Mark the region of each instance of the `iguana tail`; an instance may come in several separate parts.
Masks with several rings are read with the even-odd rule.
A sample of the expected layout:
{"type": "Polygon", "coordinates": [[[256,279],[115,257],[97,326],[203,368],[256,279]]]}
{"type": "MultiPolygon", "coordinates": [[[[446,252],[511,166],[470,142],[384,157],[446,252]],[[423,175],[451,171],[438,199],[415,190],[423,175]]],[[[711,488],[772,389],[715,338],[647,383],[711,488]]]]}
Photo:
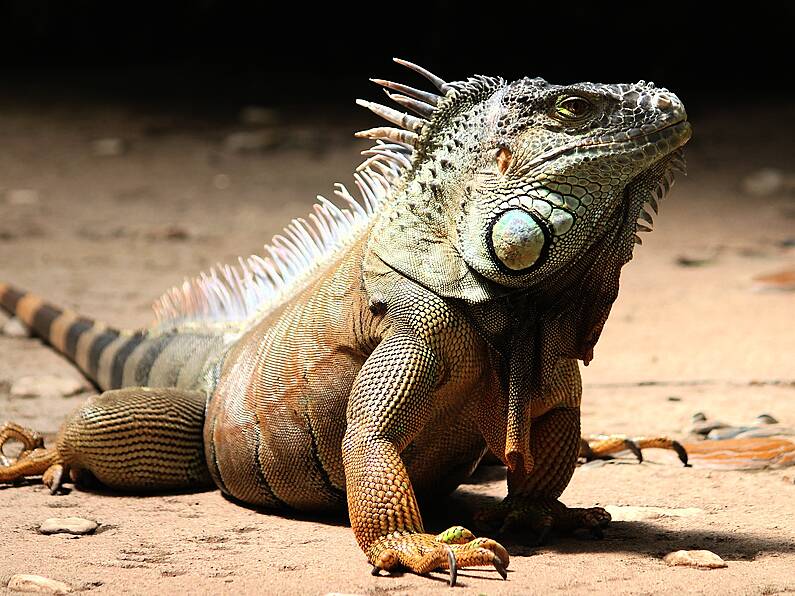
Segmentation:
{"type": "Polygon", "coordinates": [[[208,390],[201,382],[204,370],[220,357],[225,346],[223,333],[153,329],[131,332],[118,330],[47,303],[37,296],[0,283],[0,308],[16,316],[37,335],[75,363],[103,392],[88,400],[65,421],[54,444],[45,447],[39,434],[11,422],[0,424],[0,485],[39,474],[54,493],[69,474],[74,479],[81,470],[88,470],[105,485],[121,490],[154,491],[192,489],[212,485],[212,480],[205,459],[203,439],[204,413],[208,390]],[[22,442],[24,449],[15,461],[2,457],[2,446],[9,438],[22,442]]]}
{"type": "Polygon", "coordinates": [[[18,318],[38,336],[77,365],[87,377],[103,390],[121,387],[125,361],[146,336],[144,331],[123,331],[109,327],[102,323],[78,315],[71,310],[55,307],[36,295],[19,290],[6,284],[0,283],[0,307],[18,318]]]}

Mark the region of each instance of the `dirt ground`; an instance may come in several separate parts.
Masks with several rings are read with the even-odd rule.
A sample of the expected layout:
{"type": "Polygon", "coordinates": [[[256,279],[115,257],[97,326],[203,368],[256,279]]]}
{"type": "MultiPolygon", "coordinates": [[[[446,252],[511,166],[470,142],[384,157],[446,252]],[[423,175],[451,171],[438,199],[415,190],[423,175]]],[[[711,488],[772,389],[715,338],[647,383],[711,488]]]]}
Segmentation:
{"type": "MultiPolygon", "coordinates": [[[[250,142],[271,149],[250,152],[234,133],[255,129],[238,121],[236,111],[210,117],[182,109],[0,97],[0,278],[120,327],[148,324],[150,302],[169,286],[213,264],[254,252],[292,217],[303,215],[316,193],[330,193],[334,181],[348,182],[363,145],[351,138],[351,131],[374,121],[349,110],[266,116],[273,121],[250,142]],[[104,137],[124,140],[119,155],[111,146],[94,144],[104,137]]],[[[655,227],[624,272],[621,294],[584,378],[584,431],[684,437],[695,411],[739,424],[765,412],[795,426],[795,293],[758,290],[754,277],[795,268],[795,197],[784,188],[765,196],[747,190],[742,181],[764,167],[795,175],[795,138],[780,125],[795,118],[792,104],[693,112],[694,137],[688,152],[689,177],[679,179],[655,227]]],[[[214,492],[145,497],[78,491],[53,497],[39,484],[0,488],[0,586],[18,572],[43,575],[93,593],[446,594],[446,573],[374,577],[344,520],[281,517],[242,508],[214,492]],[[44,518],[68,516],[88,517],[101,523],[97,534],[81,537],[36,533],[44,518]]],[[[569,506],[612,506],[617,518],[602,540],[562,537],[539,549],[505,540],[512,558],[507,583],[491,570],[462,570],[457,593],[520,594],[563,592],[574,594],[775,594],[795,591],[795,468],[746,472],[721,472],[680,466],[652,452],[643,465],[627,461],[579,469],[562,498],[569,506]],[[666,566],[661,557],[678,549],[709,549],[727,560],[728,568],[708,571],[666,566]]],[[[36,340],[0,336],[0,420],[10,419],[53,435],[66,414],[91,393],[65,397],[11,398],[10,387],[19,377],[48,374],[78,379],[79,372],[36,340]]],[[[489,467],[424,520],[432,532],[466,521],[474,508],[505,495],[504,473],[489,467]]]]}

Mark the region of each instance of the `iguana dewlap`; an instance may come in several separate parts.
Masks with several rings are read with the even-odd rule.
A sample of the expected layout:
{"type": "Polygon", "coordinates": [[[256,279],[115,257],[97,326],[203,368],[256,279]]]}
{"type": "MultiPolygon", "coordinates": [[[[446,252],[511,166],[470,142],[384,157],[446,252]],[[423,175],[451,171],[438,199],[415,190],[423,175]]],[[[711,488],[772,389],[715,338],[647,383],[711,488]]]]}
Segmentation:
{"type": "Polygon", "coordinates": [[[116,489],[151,491],[214,484],[236,499],[253,505],[308,511],[347,509],[357,541],[376,570],[404,566],[419,574],[449,566],[454,583],[456,566],[493,565],[504,576],[509,554],[496,542],[456,526],[436,536],[425,533],[416,499],[446,495],[468,476],[489,449],[508,466],[508,497],[501,506],[480,516],[483,522],[526,525],[542,536],[552,528],[586,528],[596,533],[610,520],[604,509],[568,509],[557,500],[571,477],[580,448],[580,379],[577,360],[589,361],[618,290],[620,268],[631,259],[638,232],[647,231],[659,199],[668,189],[691,131],[682,103],[674,94],[651,83],[553,85],[541,79],[506,80],[479,76],[451,84],[412,64],[398,61],[433,82],[433,93],[382,80],[392,99],[415,115],[367,102],[359,102],[394,125],[357,133],[377,141],[355,176],[359,200],[338,184],[338,204],[322,198],[308,218],[295,220],[261,255],[241,259],[238,267],[219,267],[166,293],[155,305],[157,325],[137,333],[113,330],[0,283],[0,303],[76,364],[105,392],[89,401],[65,423],[54,446],[45,449],[36,435],[11,423],[0,429],[0,443],[10,436],[22,440],[26,449],[17,461],[0,469],[0,483],[39,473],[52,488],[85,470],[116,489]]]}

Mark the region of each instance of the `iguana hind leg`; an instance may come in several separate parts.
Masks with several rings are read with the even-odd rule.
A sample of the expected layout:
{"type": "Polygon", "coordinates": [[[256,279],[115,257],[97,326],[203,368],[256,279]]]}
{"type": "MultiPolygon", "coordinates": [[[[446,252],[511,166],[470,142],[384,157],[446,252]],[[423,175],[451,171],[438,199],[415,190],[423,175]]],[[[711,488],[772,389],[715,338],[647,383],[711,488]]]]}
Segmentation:
{"type": "Polygon", "coordinates": [[[212,485],[204,457],[202,434],[203,430],[205,398],[203,393],[171,389],[156,389],[138,387],[109,391],[91,398],[67,420],[60,431],[54,447],[27,449],[38,439],[36,434],[11,423],[3,427],[7,435],[0,434],[0,441],[5,436],[22,441],[26,451],[11,465],[0,468],[0,482],[10,482],[26,477],[42,475],[44,482],[55,492],[67,471],[74,477],[80,470],[86,470],[108,487],[128,491],[159,491],[202,487],[212,485]]]}

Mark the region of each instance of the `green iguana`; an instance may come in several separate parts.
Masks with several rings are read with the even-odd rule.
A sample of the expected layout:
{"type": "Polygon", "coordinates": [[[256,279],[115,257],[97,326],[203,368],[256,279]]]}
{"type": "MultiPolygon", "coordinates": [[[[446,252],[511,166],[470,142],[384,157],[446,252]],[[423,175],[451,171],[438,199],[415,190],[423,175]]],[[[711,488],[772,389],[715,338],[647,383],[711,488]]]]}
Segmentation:
{"type": "MultiPolygon", "coordinates": [[[[433,82],[435,92],[377,79],[393,100],[416,116],[366,101],[358,102],[394,125],[356,133],[377,142],[354,175],[359,201],[341,184],[335,190],[340,205],[321,197],[307,219],[296,219],[259,255],[241,259],[238,267],[220,266],[165,293],[154,305],[157,321],[151,329],[119,332],[0,283],[0,303],[84,371],[104,393],[90,399],[64,423],[54,446],[45,448],[38,434],[10,423],[1,428],[0,444],[13,437],[25,445],[19,458],[0,469],[0,483],[40,474],[54,492],[66,478],[88,472],[108,487],[141,492],[215,485],[239,501],[258,506],[308,511],[348,510],[355,537],[376,572],[403,567],[419,574],[446,567],[454,584],[456,567],[489,565],[505,576],[509,558],[504,546],[457,526],[436,536],[425,532],[416,499],[446,495],[471,474],[488,449],[508,467],[508,497],[478,518],[485,523],[521,524],[543,536],[551,529],[589,529],[597,535],[611,518],[602,508],[568,509],[558,500],[573,472],[581,448],[579,359],[588,363],[618,291],[620,269],[631,259],[638,231],[648,231],[652,211],[683,165],[681,150],[691,131],[682,102],[672,93],[651,83],[554,85],[535,77],[511,82],[485,75],[450,83],[409,62],[395,60],[433,82]]],[[[595,447],[602,454],[616,446],[609,441],[595,447]]],[[[672,446],[663,439],[646,445],[672,446]]]]}

